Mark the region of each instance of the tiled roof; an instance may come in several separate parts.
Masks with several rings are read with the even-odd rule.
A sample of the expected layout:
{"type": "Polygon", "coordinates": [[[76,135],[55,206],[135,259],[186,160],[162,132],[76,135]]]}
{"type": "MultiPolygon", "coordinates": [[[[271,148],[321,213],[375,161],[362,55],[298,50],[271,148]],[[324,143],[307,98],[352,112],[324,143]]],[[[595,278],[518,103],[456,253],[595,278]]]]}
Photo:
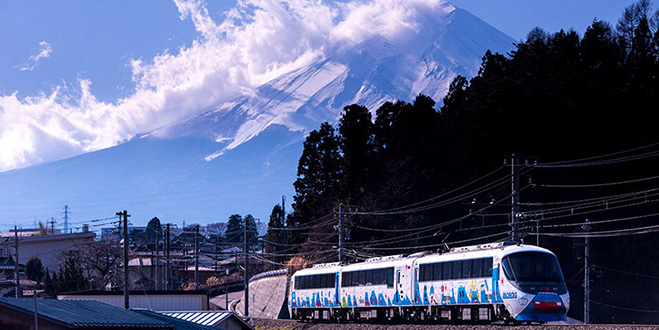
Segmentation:
{"type": "MultiPolygon", "coordinates": [[[[123,309],[96,301],[88,300],[64,300],[38,299],[38,304],[37,311],[40,316],[46,319],[78,329],[104,327],[158,329],[174,329],[174,327],[168,323],[147,317],[137,312],[123,309]]],[[[34,313],[34,300],[26,298],[0,298],[0,305],[27,313],[34,313]]]]}
{"type": "Polygon", "coordinates": [[[171,317],[203,325],[213,327],[227,318],[231,317],[233,313],[229,311],[202,311],[198,312],[159,312],[162,314],[171,317]]]}

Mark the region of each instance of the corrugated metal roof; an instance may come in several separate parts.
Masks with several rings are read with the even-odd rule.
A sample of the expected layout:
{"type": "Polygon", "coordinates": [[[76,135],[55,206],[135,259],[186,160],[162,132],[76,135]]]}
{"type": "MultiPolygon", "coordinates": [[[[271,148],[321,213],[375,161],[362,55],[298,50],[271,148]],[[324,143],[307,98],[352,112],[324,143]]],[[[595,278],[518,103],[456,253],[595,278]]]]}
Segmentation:
{"type": "MultiPolygon", "coordinates": [[[[38,304],[37,311],[40,316],[75,328],[98,327],[124,327],[155,329],[173,329],[173,326],[167,323],[147,317],[134,311],[126,310],[96,301],[88,300],[64,300],[38,299],[38,304]]],[[[0,298],[0,305],[30,313],[34,313],[34,300],[26,298],[0,298]]]]}
{"type": "Polygon", "coordinates": [[[172,317],[155,312],[144,310],[134,310],[137,312],[149,317],[157,319],[172,325],[174,326],[174,330],[218,330],[215,328],[195,323],[172,317]]]}
{"type": "Polygon", "coordinates": [[[181,319],[190,322],[213,327],[227,318],[234,314],[229,311],[200,311],[198,312],[161,312],[161,314],[171,317],[181,319]]]}

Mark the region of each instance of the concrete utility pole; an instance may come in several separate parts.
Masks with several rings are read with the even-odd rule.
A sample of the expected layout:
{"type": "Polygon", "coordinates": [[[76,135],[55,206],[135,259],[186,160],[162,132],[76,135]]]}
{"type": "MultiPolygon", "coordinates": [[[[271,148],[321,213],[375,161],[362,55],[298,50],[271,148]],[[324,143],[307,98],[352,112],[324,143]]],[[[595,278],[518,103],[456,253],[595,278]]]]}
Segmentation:
{"type": "Polygon", "coordinates": [[[244,306],[245,309],[244,314],[245,318],[249,316],[249,262],[248,258],[249,248],[249,243],[248,226],[247,217],[244,220],[244,244],[243,248],[244,262],[244,306]]]}
{"type": "Polygon", "coordinates": [[[512,171],[511,189],[512,187],[511,203],[512,207],[511,212],[512,240],[516,242],[520,241],[519,232],[518,218],[519,210],[518,204],[519,200],[519,171],[518,156],[513,153],[511,165],[512,171]]]}
{"type": "Polygon", "coordinates": [[[344,206],[343,204],[339,204],[339,209],[338,207],[339,213],[339,244],[338,248],[339,252],[338,257],[340,265],[341,264],[343,264],[345,260],[344,259],[344,253],[345,225],[345,213],[344,206]]]}
{"type": "Polygon", "coordinates": [[[37,301],[37,292],[36,287],[33,294],[34,302],[34,316],[35,330],[38,330],[38,320],[37,301]]]}
{"type": "MultiPolygon", "coordinates": [[[[589,324],[590,322],[589,318],[590,310],[590,297],[590,278],[589,259],[590,249],[589,242],[589,238],[586,234],[584,247],[585,251],[584,260],[584,271],[585,275],[584,282],[584,324],[589,324]]],[[[591,228],[589,224],[589,220],[587,217],[586,224],[582,226],[582,229],[587,232],[589,232],[591,228]]]]}
{"type": "Polygon", "coordinates": [[[165,243],[165,256],[166,260],[165,269],[165,284],[166,290],[171,290],[170,282],[170,250],[170,226],[169,222],[166,226],[165,239],[164,237],[165,243]]]}
{"type": "Polygon", "coordinates": [[[199,230],[199,225],[195,225],[195,236],[194,240],[195,248],[195,269],[194,273],[195,281],[195,290],[198,290],[199,276],[199,244],[198,240],[199,230]]]}
{"type": "Polygon", "coordinates": [[[155,260],[155,272],[154,276],[155,282],[155,287],[156,291],[161,289],[159,284],[160,280],[160,276],[158,275],[159,265],[159,234],[160,230],[156,229],[155,236],[155,255],[156,253],[155,260]]]}
{"type": "Polygon", "coordinates": [[[130,215],[128,215],[126,209],[122,212],[117,212],[116,215],[123,219],[123,252],[124,274],[124,306],[126,310],[129,309],[129,273],[128,262],[129,264],[128,255],[128,229],[127,220],[130,215]]]}
{"type": "Polygon", "coordinates": [[[17,226],[15,226],[15,258],[16,256],[15,265],[15,278],[16,282],[15,297],[18,298],[20,297],[20,293],[19,295],[20,290],[19,269],[19,252],[18,239],[18,235],[17,226]]]}

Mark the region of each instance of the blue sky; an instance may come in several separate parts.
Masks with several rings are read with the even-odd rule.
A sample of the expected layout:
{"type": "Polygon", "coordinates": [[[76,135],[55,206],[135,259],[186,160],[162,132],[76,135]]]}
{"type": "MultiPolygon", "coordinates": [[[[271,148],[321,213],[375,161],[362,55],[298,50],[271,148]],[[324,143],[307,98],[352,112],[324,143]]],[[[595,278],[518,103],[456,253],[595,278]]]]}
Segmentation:
{"type": "MultiPolygon", "coordinates": [[[[236,0],[138,0],[89,1],[85,0],[0,0],[0,172],[55,160],[116,145],[140,133],[147,132],[252,90],[264,82],[321,56],[328,39],[359,39],[367,22],[350,22],[346,18],[352,13],[365,13],[367,18],[369,7],[378,10],[391,10],[406,5],[414,6],[431,5],[439,0],[372,0],[342,1],[326,5],[307,0],[268,1],[264,0],[241,0],[242,6],[229,12],[236,4],[236,0]]],[[[465,9],[517,40],[522,40],[533,27],[539,26],[550,32],[572,28],[582,34],[594,17],[614,23],[632,1],[592,0],[453,0],[454,5],[465,9]]]]}

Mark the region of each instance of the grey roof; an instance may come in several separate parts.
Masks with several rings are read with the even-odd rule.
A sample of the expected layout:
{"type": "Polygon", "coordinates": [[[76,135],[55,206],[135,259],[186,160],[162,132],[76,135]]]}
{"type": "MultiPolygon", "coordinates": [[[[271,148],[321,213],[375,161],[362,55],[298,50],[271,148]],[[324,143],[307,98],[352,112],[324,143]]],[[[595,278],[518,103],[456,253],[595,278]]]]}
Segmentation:
{"type": "MultiPolygon", "coordinates": [[[[66,300],[38,299],[37,313],[43,318],[74,328],[115,327],[121,328],[132,327],[130,328],[161,329],[173,329],[173,326],[165,322],[147,317],[137,312],[120,308],[96,301],[88,300],[66,300]]],[[[27,298],[0,298],[0,305],[27,313],[34,313],[34,300],[27,298]]]]}
{"type": "Polygon", "coordinates": [[[216,328],[209,326],[203,325],[188,321],[164,315],[163,314],[147,310],[134,310],[137,312],[149,317],[165,322],[174,326],[174,330],[217,330],[216,328]]]}
{"type": "Polygon", "coordinates": [[[198,312],[159,312],[162,314],[171,317],[187,321],[192,322],[206,326],[214,327],[221,322],[228,318],[233,316],[239,321],[244,323],[244,321],[229,311],[200,311],[198,312]]]}

